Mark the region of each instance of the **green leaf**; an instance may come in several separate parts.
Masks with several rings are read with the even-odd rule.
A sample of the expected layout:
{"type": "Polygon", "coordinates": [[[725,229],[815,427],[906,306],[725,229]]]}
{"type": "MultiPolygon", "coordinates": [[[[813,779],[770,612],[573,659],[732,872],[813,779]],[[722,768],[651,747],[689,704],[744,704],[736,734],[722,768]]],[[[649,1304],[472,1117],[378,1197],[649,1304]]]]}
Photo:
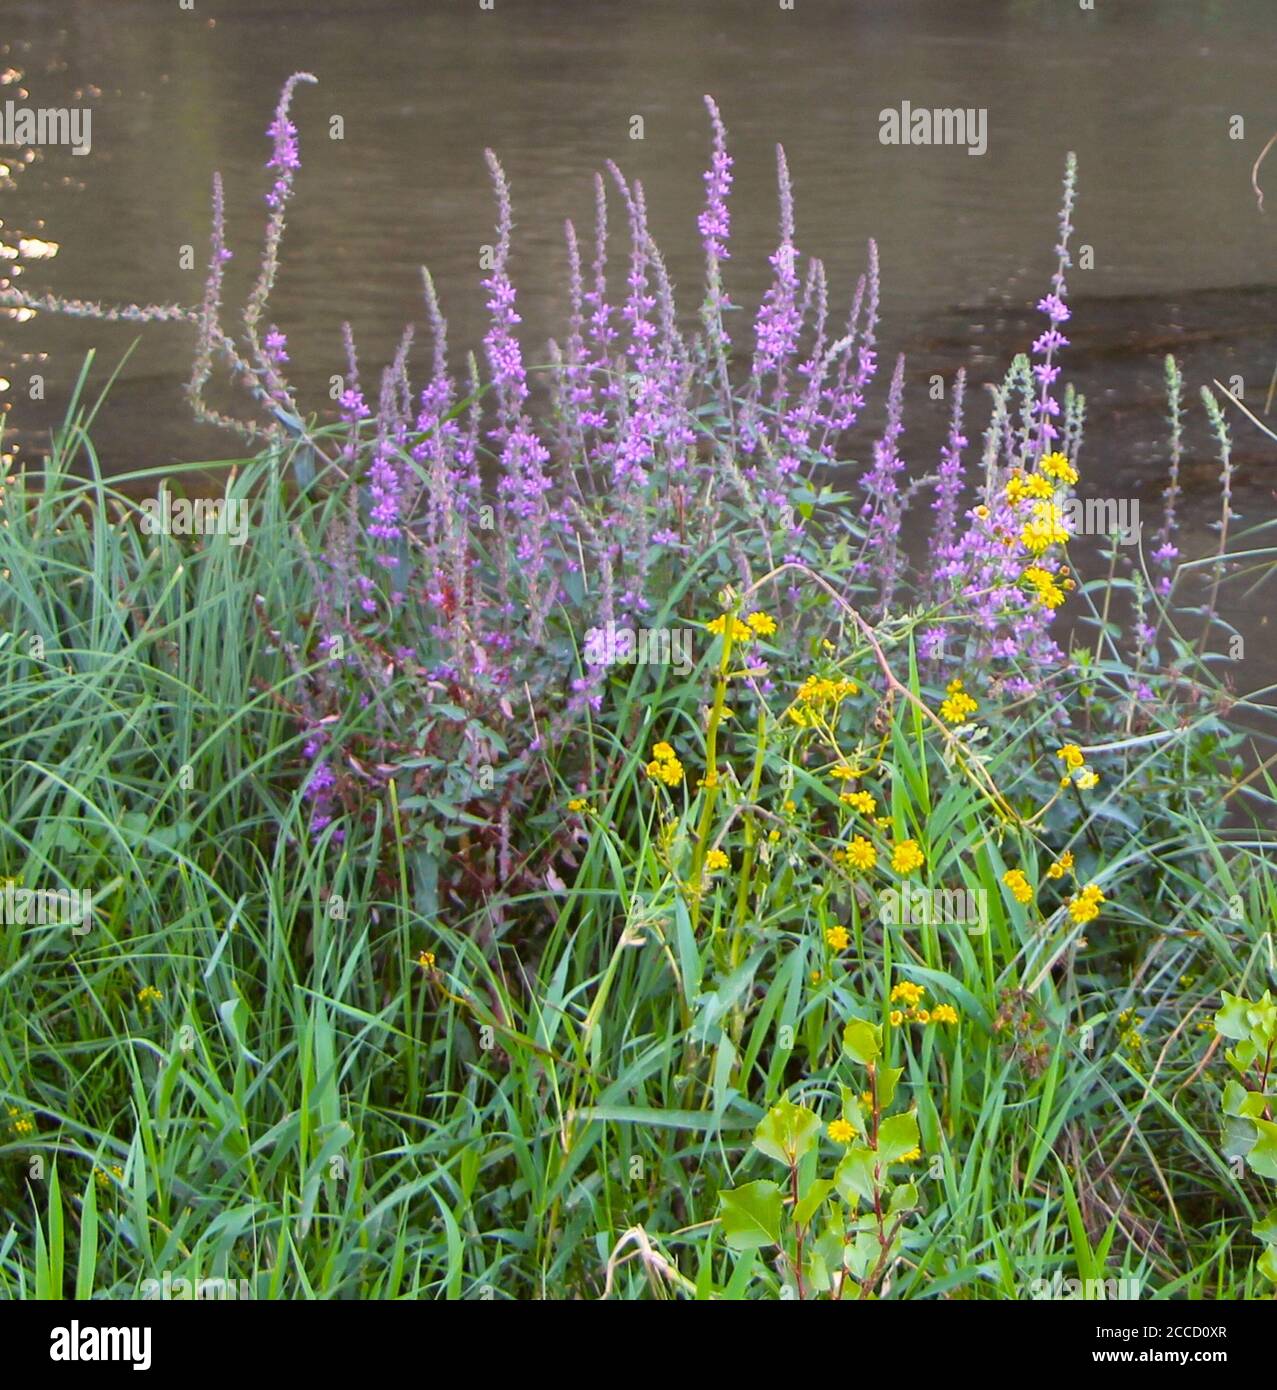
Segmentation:
{"type": "Polygon", "coordinates": [[[889,1215],[916,1209],[919,1204],[919,1197],[917,1185],[911,1182],[896,1187],[892,1192],[888,1209],[889,1215]]]}
{"type": "Polygon", "coordinates": [[[805,1227],[810,1223],[813,1216],[830,1191],[835,1187],[832,1180],[817,1179],[812,1182],[809,1188],[796,1205],[793,1212],[793,1219],[796,1225],[805,1227]]]}
{"type": "Polygon", "coordinates": [[[1230,1039],[1239,1040],[1249,1037],[1251,1026],[1246,1014],[1250,1003],[1243,997],[1230,994],[1226,991],[1220,991],[1224,1006],[1215,1014],[1215,1027],[1217,1032],[1230,1039]]]}
{"type": "Polygon", "coordinates": [[[843,1049],[856,1061],[864,1065],[874,1064],[881,1055],[881,1030],[879,1026],[859,1019],[853,1019],[845,1028],[843,1038],[843,1049]]]}
{"type": "Polygon", "coordinates": [[[1234,1080],[1230,1079],[1225,1086],[1222,1104],[1224,1113],[1229,1116],[1252,1118],[1262,1116],[1267,1100],[1263,1093],[1247,1090],[1234,1080]]]}
{"type": "Polygon", "coordinates": [[[782,1199],[779,1187],[775,1182],[759,1180],[736,1189],[720,1192],[720,1215],[725,1241],[731,1249],[742,1252],[779,1243],[782,1209],[782,1199]]]}
{"type": "Polygon", "coordinates": [[[792,1165],[812,1149],[817,1141],[821,1129],[819,1117],[810,1109],[782,1100],[765,1115],[755,1131],[754,1146],[766,1155],[787,1165],[792,1165]]]}
{"type": "Polygon", "coordinates": [[[842,1112],[842,1118],[852,1125],[858,1134],[864,1135],[867,1131],[862,1105],[858,1093],[851,1087],[844,1085],[840,1085],[842,1112]]]}
{"type": "Polygon", "coordinates": [[[861,1199],[872,1203],[875,1190],[874,1171],[877,1155],[864,1144],[856,1143],[849,1148],[835,1173],[835,1184],[841,1196],[849,1202],[861,1199]]]}
{"type": "Polygon", "coordinates": [[[876,1083],[878,1107],[881,1112],[890,1106],[896,1094],[897,1086],[904,1069],[899,1068],[883,1068],[877,1073],[876,1083]]]}
{"type": "Polygon", "coordinates": [[[1266,1178],[1277,1179],[1277,1124],[1263,1119],[1252,1120],[1257,1129],[1257,1140],[1246,1156],[1247,1163],[1253,1171],[1266,1178]]]}
{"type": "Polygon", "coordinates": [[[916,1114],[911,1111],[889,1117],[880,1124],[878,1136],[878,1155],[881,1161],[892,1162],[919,1146],[919,1130],[916,1114]]]}
{"type": "Polygon", "coordinates": [[[1277,1248],[1269,1244],[1257,1262],[1257,1268],[1263,1276],[1277,1284],[1277,1248]]]}
{"type": "Polygon", "coordinates": [[[1277,1208],[1273,1208],[1268,1211],[1267,1215],[1253,1226],[1253,1232],[1257,1239],[1271,1245],[1277,1245],[1277,1208]]]}

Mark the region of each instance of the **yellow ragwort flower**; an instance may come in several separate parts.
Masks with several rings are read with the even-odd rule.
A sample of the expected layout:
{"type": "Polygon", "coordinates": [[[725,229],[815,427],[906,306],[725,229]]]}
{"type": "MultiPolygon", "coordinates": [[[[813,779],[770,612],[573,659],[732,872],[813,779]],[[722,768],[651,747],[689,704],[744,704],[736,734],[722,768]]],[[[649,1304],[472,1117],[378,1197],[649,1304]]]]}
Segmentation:
{"type": "Polygon", "coordinates": [[[775,619],[765,612],[760,611],[747,614],[745,621],[756,635],[764,637],[774,635],[777,629],[777,625],[775,619]]]}
{"type": "Polygon", "coordinates": [[[1016,900],[1023,905],[1031,901],[1034,895],[1033,887],[1028,881],[1022,870],[1017,868],[1007,871],[1003,876],[1003,881],[1011,891],[1016,900]]]}
{"type": "Polygon", "coordinates": [[[957,1024],[959,1016],[953,1006],[948,1004],[941,1004],[934,1007],[931,1011],[931,1022],[936,1023],[957,1024]]]}
{"type": "Polygon", "coordinates": [[[846,1145],[851,1143],[855,1137],[855,1131],[852,1125],[844,1119],[836,1119],[828,1125],[828,1135],[834,1142],[846,1145]]]}
{"type": "Polygon", "coordinates": [[[835,951],[841,951],[846,949],[850,942],[850,937],[846,927],[837,924],[826,929],[824,935],[826,943],[835,951]]]}
{"type": "MultiPolygon", "coordinates": [[[[747,642],[753,637],[754,633],[752,629],[737,618],[732,617],[732,636],[734,642],[747,642]]],[[[729,615],[723,614],[706,624],[707,630],[714,635],[724,635],[729,615]]]]}
{"type": "Polygon", "coordinates": [[[708,870],[714,872],[728,868],[730,864],[729,856],[720,849],[711,849],[707,854],[705,863],[708,870]]]}
{"type": "Polygon", "coordinates": [[[841,795],[840,800],[850,805],[856,810],[871,816],[876,807],[875,797],[865,791],[852,792],[841,795]]]}
{"type": "Polygon", "coordinates": [[[924,857],[916,842],[912,839],[908,839],[896,844],[893,848],[891,860],[891,866],[893,871],[900,874],[908,874],[921,867],[925,861],[924,857]]]}
{"type": "Polygon", "coordinates": [[[1063,453],[1053,452],[1044,456],[1038,463],[1038,471],[1047,477],[1071,486],[1078,481],[1078,473],[1063,453]]]}
{"type": "Polygon", "coordinates": [[[1086,886],[1070,901],[1068,909],[1071,916],[1076,923],[1082,924],[1092,921],[1099,915],[1100,907],[1106,900],[1104,895],[1097,885],[1093,883],[1086,886]]]}
{"type": "Polygon", "coordinates": [[[846,858],[849,865],[854,869],[861,871],[871,870],[876,864],[877,852],[871,842],[862,836],[857,835],[852,838],[846,849],[846,858]]]}
{"type": "Polygon", "coordinates": [[[1079,746],[1075,744],[1066,744],[1057,751],[1056,756],[1063,761],[1066,768],[1071,771],[1084,766],[1084,756],[1079,746]]]}
{"type": "Polygon", "coordinates": [[[1052,879],[1061,879],[1074,868],[1074,857],[1071,851],[1065,851],[1059,857],[1047,870],[1047,876],[1052,879]]]}

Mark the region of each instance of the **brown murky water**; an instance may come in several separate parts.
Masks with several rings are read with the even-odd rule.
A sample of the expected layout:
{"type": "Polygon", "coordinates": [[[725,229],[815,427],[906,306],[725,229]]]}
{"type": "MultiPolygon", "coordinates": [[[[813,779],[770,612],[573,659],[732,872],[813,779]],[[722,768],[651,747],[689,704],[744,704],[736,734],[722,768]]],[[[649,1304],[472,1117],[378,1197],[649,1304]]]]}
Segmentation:
{"type": "MultiPolygon", "coordinates": [[[[0,151],[8,168],[0,196],[4,268],[24,286],[111,301],[199,299],[211,171],[226,176],[235,291],[250,275],[263,214],[265,130],[281,79],[301,67],[321,78],[297,98],[304,161],[274,316],[287,332],[302,397],[322,411],[329,372],[341,369],[339,323],[350,318],[369,369],[389,357],[403,321],[419,317],[418,265],[430,265],[458,348],[477,345],[484,329],[478,256],[494,222],[482,151],[496,149],[513,184],[517,216],[515,270],[529,351],[562,328],[564,216],[589,224],[592,173],[611,157],[645,183],[653,226],[689,308],[696,303],[701,256],[694,225],[708,140],[701,94],[719,99],[736,159],[732,287],[746,307],[761,293],[775,236],[774,141],[785,144],[796,188],[800,249],[822,257],[839,294],[850,290],[870,234],[882,247],[885,298],[882,349],[910,353],[906,443],[922,468],[933,459],[943,408],[927,401],[926,377],[967,364],[977,383],[995,378],[1036,329],[1028,310],[1049,278],[1058,186],[1066,149],[1079,153],[1078,245],[1093,247],[1094,267],[1073,274],[1075,344],[1064,365],[1090,398],[1087,467],[1153,505],[1163,469],[1161,355],[1179,352],[1192,398],[1203,382],[1241,378],[1248,403],[1262,405],[1277,351],[1277,155],[1267,216],[1257,213],[1249,168],[1277,123],[1272,97],[1274,0],[1048,0],[794,0],[562,0],[369,0],[197,0],[191,12],[171,0],[3,0],[0,101],[92,107],[92,153],[0,151]],[[987,109],[987,152],[883,146],[878,113],[902,103],[987,109]],[[343,117],[345,139],[329,139],[331,117],[343,117]],[[195,247],[196,270],[179,265],[186,245],[195,247]]],[[[234,454],[235,440],[193,426],[181,395],[189,343],[182,328],[146,328],[94,431],[108,472],[234,454]]],[[[10,413],[5,448],[37,449],[92,345],[103,373],[122,357],[138,330],[39,317],[0,320],[0,368],[10,413]],[[45,401],[28,399],[31,373],[45,377],[45,401]]],[[[1239,418],[1237,504],[1251,524],[1276,514],[1272,443],[1239,418]]],[[[1205,544],[1217,500],[1199,408],[1190,431],[1190,544],[1205,544]]],[[[1247,631],[1264,636],[1266,590],[1236,608],[1247,631]]]]}

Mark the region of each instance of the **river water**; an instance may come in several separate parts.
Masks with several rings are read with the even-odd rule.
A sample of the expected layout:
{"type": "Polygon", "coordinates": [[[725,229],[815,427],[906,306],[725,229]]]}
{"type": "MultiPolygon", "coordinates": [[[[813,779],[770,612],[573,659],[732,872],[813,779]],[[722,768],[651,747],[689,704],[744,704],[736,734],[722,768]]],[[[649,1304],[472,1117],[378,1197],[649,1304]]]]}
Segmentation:
{"type": "MultiPolygon", "coordinates": [[[[1109,491],[1141,496],[1148,517],[1165,475],[1162,355],[1180,354],[1191,396],[1216,377],[1261,409],[1277,355],[1277,152],[1271,160],[1269,214],[1259,213],[1249,169],[1277,123],[1272,77],[1275,0],[996,0],[673,0],[433,0],[198,0],[186,11],[174,0],[3,0],[0,102],[92,107],[92,152],[2,150],[3,267],[25,287],[110,301],[199,300],[212,170],[226,177],[234,301],[251,273],[263,215],[265,129],[282,78],[303,68],[321,79],[296,99],[304,162],[273,314],[289,336],[294,378],[315,410],[325,409],[328,374],[341,369],[340,322],[351,320],[368,368],[386,360],[406,319],[420,320],[419,265],[432,269],[457,349],[478,346],[484,327],[478,251],[492,239],[493,211],[482,151],[496,150],[513,185],[517,220],[514,266],[529,358],[563,326],[563,218],[589,228],[593,172],[611,158],[644,182],[654,232],[692,309],[702,268],[695,224],[708,141],[701,94],[718,98],[736,160],[731,291],[748,308],[763,292],[776,233],[774,142],[785,144],[796,190],[799,249],[823,258],[837,296],[850,291],[869,235],[880,241],[884,284],[883,353],[908,352],[907,439],[919,469],[931,466],[945,408],[927,400],[927,378],[967,365],[976,383],[994,379],[1037,330],[1030,307],[1047,286],[1064,153],[1079,154],[1076,245],[1090,247],[1093,264],[1070,279],[1075,311],[1065,369],[1090,398],[1086,467],[1109,491]],[[879,112],[902,104],[987,111],[987,151],[881,144],[879,112]],[[182,247],[194,246],[196,269],[181,268],[182,247]]],[[[94,434],[107,472],[235,454],[236,440],[193,425],[181,394],[190,342],[183,328],[147,327],[98,420],[94,434]]],[[[0,363],[9,415],[6,450],[36,451],[92,345],[102,372],[119,362],[138,330],[41,316],[0,320],[0,363]],[[32,372],[45,378],[45,400],[28,399],[32,372]]],[[[1238,416],[1236,504],[1251,524],[1275,515],[1272,443],[1238,416]]],[[[1218,491],[1199,406],[1188,436],[1188,549],[1206,546],[1218,491]]],[[[1267,635],[1264,589],[1230,610],[1252,637],[1267,635]]]]}

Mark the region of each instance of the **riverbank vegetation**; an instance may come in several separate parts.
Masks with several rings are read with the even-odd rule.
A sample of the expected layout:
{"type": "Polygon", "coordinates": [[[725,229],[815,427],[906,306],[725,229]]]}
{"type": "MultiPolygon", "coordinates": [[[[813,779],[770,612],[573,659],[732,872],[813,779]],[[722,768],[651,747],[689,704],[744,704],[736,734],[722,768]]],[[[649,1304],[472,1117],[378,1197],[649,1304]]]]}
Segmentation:
{"type": "Polygon", "coordinates": [[[1030,1298],[1113,1279],[1147,1297],[1271,1298],[1274,1285],[1273,934],[1271,695],[1244,691],[1245,653],[1220,612],[1230,586],[1265,582],[1267,538],[1232,514],[1229,403],[1208,388],[1195,400],[1169,360],[1164,514],[1089,537],[1072,523],[1104,443],[1085,440],[1085,403],[1065,382],[1076,170],[1070,158],[1037,337],[995,383],[943,382],[948,439],[936,464],[904,454],[906,363],[879,363],[877,248],[844,300],[798,243],[783,151],[773,285],[751,316],[730,298],[732,156],[713,102],[700,232],[707,274],[696,304],[680,304],[649,230],[642,189],[613,167],[596,180],[596,226],[566,231],[564,336],[535,355],[519,338],[511,192],[493,155],[497,233],[481,254],[491,323],[480,354],[453,363],[436,287],[425,277],[425,382],[413,381],[414,334],[376,380],[361,372],[352,335],[325,419],[288,384],[288,339],[269,314],[301,158],[291,104],[302,76],[288,83],[272,124],[265,251],[235,330],[223,305],[229,249],[216,185],[207,290],[201,306],[105,307],[23,294],[25,305],[193,332],[192,405],[244,441],[217,469],[244,529],[205,509],[200,535],[154,523],[160,476],[103,477],[93,450],[89,366],[46,461],[6,480],[0,534],[0,870],[18,889],[92,892],[86,921],[0,923],[0,1286],[8,1295],[134,1297],[146,1280],[219,1278],[262,1298],[1030,1298]],[[1218,550],[1184,556],[1177,543],[1178,468],[1189,435],[1215,448],[1223,492],[1218,550]]]}

